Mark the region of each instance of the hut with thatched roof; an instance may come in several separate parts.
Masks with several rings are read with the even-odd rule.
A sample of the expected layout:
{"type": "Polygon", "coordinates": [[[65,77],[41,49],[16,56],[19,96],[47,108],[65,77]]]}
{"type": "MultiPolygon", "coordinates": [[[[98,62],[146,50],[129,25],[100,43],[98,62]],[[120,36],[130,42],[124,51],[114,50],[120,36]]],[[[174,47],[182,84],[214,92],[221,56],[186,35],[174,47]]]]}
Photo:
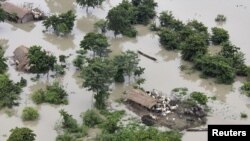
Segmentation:
{"type": "Polygon", "coordinates": [[[23,46],[19,46],[19,47],[15,49],[14,54],[14,60],[16,65],[16,69],[20,71],[28,71],[29,69],[29,62],[28,55],[29,49],[27,47],[23,46]]]}
{"type": "Polygon", "coordinates": [[[7,2],[3,2],[2,4],[1,2],[1,7],[4,11],[8,13],[9,17],[12,20],[19,23],[24,23],[34,20],[34,17],[31,10],[17,6],[11,3],[7,2]]]}
{"type": "Polygon", "coordinates": [[[142,106],[150,110],[153,107],[157,104],[157,99],[155,99],[147,95],[144,91],[137,89],[133,89],[129,91],[128,90],[126,98],[127,100],[128,101],[138,104],[141,106],[142,106]]]}

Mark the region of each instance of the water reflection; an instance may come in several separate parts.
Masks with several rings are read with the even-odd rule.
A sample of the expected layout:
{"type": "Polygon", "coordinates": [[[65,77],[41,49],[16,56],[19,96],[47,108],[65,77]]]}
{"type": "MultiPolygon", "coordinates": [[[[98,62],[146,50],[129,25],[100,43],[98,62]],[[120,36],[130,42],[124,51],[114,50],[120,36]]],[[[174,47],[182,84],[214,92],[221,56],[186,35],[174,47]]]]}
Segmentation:
{"type": "Polygon", "coordinates": [[[72,35],[72,34],[61,37],[62,36],[58,36],[52,33],[46,33],[45,32],[44,37],[43,39],[54,45],[59,49],[63,51],[66,51],[64,50],[75,48],[74,40],[74,36],[76,35],[72,35]]]}

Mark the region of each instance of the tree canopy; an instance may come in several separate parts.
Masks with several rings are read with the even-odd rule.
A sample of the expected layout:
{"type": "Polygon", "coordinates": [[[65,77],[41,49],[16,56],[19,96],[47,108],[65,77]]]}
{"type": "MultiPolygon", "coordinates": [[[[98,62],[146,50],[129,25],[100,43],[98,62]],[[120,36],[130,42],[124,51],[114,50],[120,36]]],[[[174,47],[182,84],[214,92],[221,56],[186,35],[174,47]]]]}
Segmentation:
{"type": "Polygon", "coordinates": [[[80,47],[84,49],[84,50],[88,50],[93,51],[94,55],[94,58],[97,54],[97,56],[102,57],[107,55],[108,51],[108,49],[107,49],[109,45],[107,39],[107,37],[103,35],[98,33],[90,32],[91,33],[87,33],[87,34],[84,38],[80,43],[80,47]]]}
{"type": "Polygon", "coordinates": [[[88,66],[87,65],[84,69],[83,67],[82,74],[84,81],[85,79],[83,86],[96,93],[94,97],[96,101],[95,103],[96,107],[96,108],[101,109],[105,108],[105,101],[108,97],[109,93],[109,87],[110,85],[113,81],[114,75],[116,71],[117,70],[113,67],[113,63],[109,60],[105,58],[95,58],[91,60],[90,59],[88,66]]]}
{"type": "Polygon", "coordinates": [[[137,2],[134,1],[130,2],[127,0],[123,0],[118,6],[114,7],[110,10],[109,11],[107,17],[107,25],[108,29],[113,30],[115,35],[120,34],[130,37],[135,37],[137,33],[137,32],[132,25],[135,24],[148,24],[150,20],[154,18],[156,14],[155,9],[156,5],[158,4],[153,1],[155,0],[141,0],[137,2]]]}
{"type": "Polygon", "coordinates": [[[220,44],[229,40],[229,36],[228,31],[227,31],[222,28],[221,28],[216,27],[212,28],[212,34],[211,38],[212,42],[216,45],[220,44]]]}
{"type": "Polygon", "coordinates": [[[69,11],[65,13],[63,13],[59,15],[53,15],[49,17],[45,20],[43,22],[44,27],[45,25],[46,30],[51,27],[54,31],[55,33],[60,34],[66,34],[71,32],[74,26],[74,23],[76,16],[73,12],[73,11],[69,10],[71,11],[69,11]]]}
{"type": "Polygon", "coordinates": [[[54,66],[54,65],[56,62],[56,57],[51,54],[49,54],[44,50],[40,50],[43,48],[40,46],[35,46],[37,45],[30,47],[28,54],[29,62],[30,66],[30,70],[29,71],[33,73],[46,73],[50,70],[53,70],[54,66]]]}
{"type": "Polygon", "coordinates": [[[185,60],[191,61],[196,57],[198,56],[196,55],[203,55],[207,53],[207,49],[208,47],[206,41],[203,36],[199,36],[201,35],[197,33],[195,33],[191,35],[187,37],[187,38],[183,43],[181,48],[182,50],[181,55],[182,53],[182,58],[185,60]]]}
{"type": "Polygon", "coordinates": [[[8,76],[1,74],[0,75],[0,109],[4,107],[9,107],[11,108],[13,106],[18,105],[18,101],[17,100],[19,99],[19,95],[21,91],[21,89],[17,83],[16,85],[13,81],[9,80],[8,76]]]}
{"type": "Polygon", "coordinates": [[[88,7],[89,7],[95,8],[96,6],[101,5],[104,0],[76,0],[77,4],[79,4],[81,6],[85,7],[86,5],[86,8],[87,6],[86,11],[88,11],[88,7]]]}
{"type": "Polygon", "coordinates": [[[27,128],[21,128],[15,127],[17,128],[11,129],[11,134],[7,140],[8,141],[35,141],[35,136],[36,136],[31,129],[27,128]]]}

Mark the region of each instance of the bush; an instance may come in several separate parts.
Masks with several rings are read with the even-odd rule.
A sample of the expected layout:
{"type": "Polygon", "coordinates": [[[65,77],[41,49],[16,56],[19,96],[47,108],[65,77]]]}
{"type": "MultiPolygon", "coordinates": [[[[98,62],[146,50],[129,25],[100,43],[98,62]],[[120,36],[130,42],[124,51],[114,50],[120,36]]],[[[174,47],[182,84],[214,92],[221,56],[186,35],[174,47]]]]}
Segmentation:
{"type": "Polygon", "coordinates": [[[225,22],[226,21],[226,17],[224,15],[218,14],[216,18],[215,19],[216,22],[225,22]]]}
{"type": "Polygon", "coordinates": [[[61,135],[59,135],[56,137],[56,141],[75,141],[75,140],[69,133],[65,133],[61,135]]]}
{"type": "Polygon", "coordinates": [[[73,118],[72,115],[68,114],[66,111],[62,110],[59,111],[59,112],[63,118],[62,124],[62,128],[68,132],[71,133],[79,132],[80,130],[80,129],[77,123],[76,119],[73,118]]]}
{"type": "Polygon", "coordinates": [[[94,110],[88,110],[84,113],[83,120],[84,125],[86,125],[88,127],[93,127],[101,123],[102,121],[102,119],[98,113],[94,110]]]}
{"type": "Polygon", "coordinates": [[[220,44],[224,42],[227,42],[229,40],[229,36],[228,31],[227,31],[222,28],[219,28],[215,27],[213,28],[212,29],[212,34],[211,38],[212,42],[216,45],[220,44]]]}
{"type": "Polygon", "coordinates": [[[20,94],[21,90],[20,86],[17,84],[13,83],[13,81],[9,80],[8,76],[0,74],[0,109],[5,107],[9,107],[10,108],[16,105],[18,105],[19,94],[20,94]]]}
{"type": "Polygon", "coordinates": [[[217,78],[217,81],[221,83],[230,84],[234,82],[235,74],[236,73],[234,68],[232,66],[232,62],[231,62],[227,59],[219,55],[213,56],[207,55],[205,55],[195,59],[195,68],[202,71],[203,75],[217,78]]]}
{"type": "Polygon", "coordinates": [[[36,136],[31,129],[27,128],[20,128],[16,127],[15,129],[11,129],[11,133],[8,139],[6,140],[9,141],[35,141],[35,136],[36,136]]]}
{"type": "Polygon", "coordinates": [[[32,107],[25,107],[22,112],[22,119],[25,121],[30,121],[38,119],[39,115],[38,111],[32,107]]]}
{"type": "MultiPolygon", "coordinates": [[[[0,46],[0,74],[5,72],[6,71],[8,66],[7,66],[6,62],[6,58],[4,56],[4,52],[1,45],[0,46]]],[[[0,20],[1,22],[1,18],[0,16],[0,20]]],[[[0,11],[1,13],[1,8],[0,11]]]]}
{"type": "Polygon", "coordinates": [[[198,92],[192,92],[191,95],[191,99],[195,100],[196,101],[200,104],[202,105],[206,105],[208,100],[208,98],[204,93],[198,92]]]}
{"type": "Polygon", "coordinates": [[[243,94],[248,95],[246,96],[250,97],[250,82],[246,82],[242,85],[244,86],[241,86],[241,90],[243,94]]]}
{"type": "Polygon", "coordinates": [[[27,80],[22,77],[21,78],[19,85],[22,87],[28,86],[27,85],[27,80]]]}
{"type": "Polygon", "coordinates": [[[105,131],[109,133],[113,133],[117,130],[119,129],[118,123],[125,113],[125,111],[116,111],[114,112],[110,112],[104,113],[104,115],[106,118],[107,119],[103,122],[102,127],[104,130],[105,131]]]}
{"type": "Polygon", "coordinates": [[[247,118],[249,116],[245,113],[241,113],[241,118],[247,118]]]}
{"type": "Polygon", "coordinates": [[[160,42],[162,46],[163,44],[164,48],[165,48],[169,50],[172,50],[180,48],[180,41],[181,43],[179,36],[179,34],[177,32],[170,29],[164,29],[162,30],[161,30],[159,34],[158,34],[160,38],[160,42]]]}
{"type": "Polygon", "coordinates": [[[42,90],[42,89],[39,90],[34,93],[33,92],[32,99],[36,104],[40,104],[46,102],[46,103],[57,104],[66,104],[68,103],[67,96],[68,95],[64,89],[60,86],[58,82],[55,82],[51,85],[47,86],[46,90],[42,90]]]}

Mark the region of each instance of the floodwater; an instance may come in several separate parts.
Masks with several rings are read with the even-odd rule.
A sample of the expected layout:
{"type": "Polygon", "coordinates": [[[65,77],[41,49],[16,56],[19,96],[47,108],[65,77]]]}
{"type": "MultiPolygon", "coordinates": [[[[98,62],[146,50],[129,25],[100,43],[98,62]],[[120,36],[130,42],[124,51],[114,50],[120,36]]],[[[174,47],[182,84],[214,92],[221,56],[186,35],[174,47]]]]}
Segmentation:
{"type": "MultiPolygon", "coordinates": [[[[52,77],[47,80],[47,76],[42,76],[39,81],[34,82],[29,79],[36,75],[21,73],[16,71],[13,66],[9,66],[8,73],[11,79],[16,82],[20,80],[21,76],[28,80],[28,86],[24,88],[21,95],[20,106],[13,108],[13,110],[2,109],[0,112],[0,141],[5,141],[9,135],[9,130],[17,126],[19,127],[26,126],[34,130],[37,135],[37,141],[54,141],[57,134],[55,130],[55,124],[60,118],[58,111],[62,108],[66,110],[81,122],[80,114],[90,108],[92,103],[92,93],[81,87],[81,81],[77,77],[78,73],[71,63],[76,55],[75,51],[79,49],[79,43],[85,34],[94,30],[93,23],[99,19],[105,18],[109,9],[123,0],[106,0],[102,6],[95,9],[89,8],[89,14],[86,13],[86,9],[77,6],[73,0],[8,0],[21,6],[25,2],[30,2],[34,3],[34,7],[42,8],[47,13],[58,13],[65,12],[71,9],[77,13],[77,20],[74,28],[71,34],[66,37],[57,37],[56,35],[48,33],[43,33],[44,28],[41,22],[29,23],[20,25],[6,22],[0,24],[0,42],[6,50],[5,57],[11,57],[15,48],[21,45],[29,46],[38,45],[58,56],[62,54],[71,56],[66,60],[69,65],[65,75],[59,80],[69,94],[69,105],[54,106],[47,104],[36,106],[30,99],[30,94],[37,89],[45,87],[46,83],[54,81],[52,77]],[[26,106],[33,106],[39,109],[40,117],[38,121],[34,122],[23,122],[21,119],[21,111],[26,106]]],[[[213,79],[200,79],[199,72],[193,71],[182,71],[178,68],[182,65],[189,65],[189,63],[182,61],[178,52],[168,51],[161,48],[156,34],[148,30],[148,27],[142,26],[135,26],[140,33],[137,37],[133,39],[125,37],[114,38],[112,35],[108,34],[109,41],[111,45],[112,52],[112,56],[126,50],[139,50],[156,57],[158,61],[154,62],[140,55],[140,65],[146,68],[143,77],[147,80],[143,86],[146,90],[157,89],[167,94],[174,88],[179,87],[186,87],[191,91],[199,91],[204,92],[210,96],[216,96],[218,100],[209,102],[209,105],[213,110],[208,118],[208,124],[225,124],[229,123],[236,124],[246,124],[250,122],[250,118],[242,120],[239,113],[244,112],[250,116],[250,99],[239,92],[239,88],[245,80],[242,78],[237,78],[235,83],[231,85],[216,84],[213,79]]],[[[250,32],[249,28],[250,22],[249,16],[250,12],[250,1],[246,0],[156,0],[158,3],[157,11],[171,10],[174,16],[185,22],[189,20],[196,19],[202,22],[210,28],[214,26],[221,26],[229,31],[231,41],[236,45],[240,47],[245,54],[247,64],[250,65],[250,53],[248,48],[250,45],[250,32]],[[227,22],[222,25],[217,25],[214,21],[217,14],[224,14],[227,18],[227,22]]],[[[207,141],[206,132],[200,132],[198,133],[184,133],[183,141],[207,141]]],[[[129,84],[114,84],[111,100],[115,100],[121,96],[122,91],[129,87],[129,84]]],[[[218,49],[214,47],[210,50],[215,53],[218,49]]]]}

